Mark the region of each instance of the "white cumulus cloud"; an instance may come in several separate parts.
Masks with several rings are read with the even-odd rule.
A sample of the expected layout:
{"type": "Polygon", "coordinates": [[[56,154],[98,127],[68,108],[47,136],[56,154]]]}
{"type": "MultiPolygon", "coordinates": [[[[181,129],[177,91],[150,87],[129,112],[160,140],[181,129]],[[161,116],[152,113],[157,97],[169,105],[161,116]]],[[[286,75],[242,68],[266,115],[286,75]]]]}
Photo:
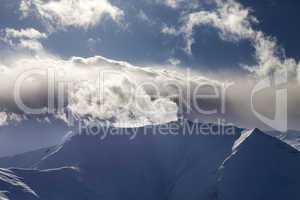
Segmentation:
{"type": "Polygon", "coordinates": [[[38,39],[47,38],[47,35],[45,33],[41,33],[41,32],[37,30],[32,28],[22,29],[18,30],[10,28],[6,28],[5,30],[7,37],[12,38],[32,39],[38,39]]]}
{"type": "Polygon", "coordinates": [[[58,29],[63,29],[67,27],[75,27],[82,28],[86,29],[98,25],[103,20],[106,15],[110,16],[114,21],[118,22],[120,18],[123,14],[123,11],[117,7],[113,5],[107,0],[52,0],[48,1],[36,0],[22,0],[20,6],[20,10],[23,16],[26,17],[31,14],[40,19],[47,27],[51,31],[58,29]]]}
{"type": "Polygon", "coordinates": [[[43,46],[40,41],[47,38],[47,34],[41,32],[37,30],[32,28],[22,29],[18,30],[10,28],[5,29],[1,31],[1,36],[0,40],[1,40],[11,47],[15,49],[22,50],[30,50],[36,52],[42,50],[43,50],[43,46]]]}

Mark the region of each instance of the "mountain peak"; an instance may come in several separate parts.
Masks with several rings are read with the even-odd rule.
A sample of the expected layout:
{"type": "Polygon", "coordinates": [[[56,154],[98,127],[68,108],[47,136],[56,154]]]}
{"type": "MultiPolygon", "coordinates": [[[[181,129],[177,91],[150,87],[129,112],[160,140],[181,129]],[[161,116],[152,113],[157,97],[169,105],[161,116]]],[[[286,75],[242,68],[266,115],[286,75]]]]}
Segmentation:
{"type": "Polygon", "coordinates": [[[49,151],[47,156],[42,159],[38,166],[38,170],[27,171],[23,170],[12,170],[12,172],[23,178],[34,191],[43,199],[50,193],[64,199],[97,199],[101,198],[110,199],[199,199],[210,199],[220,196],[225,200],[235,200],[246,194],[245,200],[264,199],[269,195],[275,200],[298,195],[300,160],[299,153],[279,140],[267,135],[258,129],[246,130],[242,132],[238,132],[234,135],[194,134],[182,134],[183,129],[178,129],[175,135],[173,129],[165,129],[167,125],[154,125],[135,129],[129,128],[122,128],[118,130],[137,134],[133,141],[123,135],[113,135],[102,141],[99,136],[85,134],[81,135],[74,135],[53,151],[49,151]],[[58,195],[56,184],[58,180],[63,182],[66,189],[58,195]],[[153,134],[164,127],[164,134],[153,134]],[[259,198],[254,195],[256,191],[265,198],[259,198]],[[271,183],[276,189],[266,187],[271,183]],[[197,185],[198,189],[194,189],[191,185],[197,185]],[[74,195],[74,187],[78,194],[74,195]],[[285,184],[284,190],[279,189],[285,184]],[[173,134],[166,134],[167,130],[173,134]],[[46,180],[47,184],[41,185],[46,180]]]}

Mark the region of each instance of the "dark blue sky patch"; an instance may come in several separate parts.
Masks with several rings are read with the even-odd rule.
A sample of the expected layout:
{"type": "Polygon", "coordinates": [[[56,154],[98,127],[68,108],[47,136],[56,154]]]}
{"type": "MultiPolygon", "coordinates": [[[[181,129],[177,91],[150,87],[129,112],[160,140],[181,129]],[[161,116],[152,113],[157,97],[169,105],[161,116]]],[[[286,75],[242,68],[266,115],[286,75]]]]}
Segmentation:
{"type": "Polygon", "coordinates": [[[300,32],[300,12],[299,14],[300,6],[300,1],[294,0],[240,0],[240,2],[247,7],[251,7],[253,11],[253,15],[257,17],[260,22],[256,27],[261,30],[268,35],[274,37],[278,40],[278,44],[285,49],[287,56],[294,58],[299,61],[300,59],[300,42],[299,38],[300,32]]]}

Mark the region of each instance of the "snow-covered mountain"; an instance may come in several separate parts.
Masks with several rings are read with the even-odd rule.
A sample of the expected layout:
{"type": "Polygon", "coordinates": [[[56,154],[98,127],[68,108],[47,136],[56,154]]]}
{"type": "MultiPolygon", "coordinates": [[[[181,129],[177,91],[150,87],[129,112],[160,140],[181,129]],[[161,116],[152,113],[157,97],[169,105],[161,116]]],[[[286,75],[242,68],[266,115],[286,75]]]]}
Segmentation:
{"type": "Polygon", "coordinates": [[[22,168],[31,169],[35,168],[36,164],[39,163],[42,158],[47,155],[52,151],[56,149],[56,146],[53,147],[45,148],[20,154],[13,156],[9,156],[0,158],[0,168],[22,168]]]}
{"type": "Polygon", "coordinates": [[[56,119],[52,117],[50,119],[44,116],[42,118],[32,117],[28,117],[28,118],[15,123],[9,123],[9,125],[1,126],[0,129],[0,157],[16,155],[39,149],[45,148],[59,144],[62,138],[70,131],[64,122],[61,120],[56,119]]]}
{"type": "MultiPolygon", "coordinates": [[[[219,128],[215,125],[198,135],[199,124],[188,122],[190,127],[195,127],[188,132],[179,122],[172,122],[166,125],[149,126],[137,128],[117,129],[118,133],[136,134],[135,139],[130,140],[124,135],[112,135],[104,140],[100,140],[100,135],[94,136],[85,134],[74,136],[42,158],[35,169],[10,169],[10,175],[18,178],[29,191],[34,191],[32,199],[36,198],[44,200],[77,200],[114,199],[131,200],[135,199],[156,200],[179,200],[183,199],[196,200],[237,200],[242,198],[248,200],[270,199],[275,200],[283,199],[296,200],[300,198],[298,190],[300,186],[300,154],[295,149],[275,138],[267,135],[257,129],[245,131],[232,127],[220,127],[225,130],[234,130],[234,134],[215,135],[214,129],[219,128]]],[[[22,193],[14,194],[15,187],[4,188],[0,187],[0,191],[4,190],[7,199],[22,200],[26,199],[22,193]]],[[[110,133],[115,133],[116,130],[109,129],[110,133]]]]}
{"type": "Polygon", "coordinates": [[[3,200],[17,199],[30,200],[37,200],[38,198],[37,194],[26,184],[23,181],[23,180],[14,174],[13,171],[9,170],[0,169],[0,199],[3,200]]]}
{"type": "Polygon", "coordinates": [[[276,131],[266,131],[266,133],[283,141],[295,148],[299,150],[300,152],[300,131],[294,130],[288,130],[287,132],[283,133],[276,131]]]}
{"type": "Polygon", "coordinates": [[[238,199],[242,196],[244,200],[271,199],[299,199],[300,195],[298,190],[300,182],[300,153],[295,149],[275,138],[267,135],[256,128],[255,130],[244,133],[242,137],[242,143],[240,140],[238,143],[233,149],[233,153],[228,157],[220,169],[220,174],[218,186],[219,199],[226,200],[238,199]]]}

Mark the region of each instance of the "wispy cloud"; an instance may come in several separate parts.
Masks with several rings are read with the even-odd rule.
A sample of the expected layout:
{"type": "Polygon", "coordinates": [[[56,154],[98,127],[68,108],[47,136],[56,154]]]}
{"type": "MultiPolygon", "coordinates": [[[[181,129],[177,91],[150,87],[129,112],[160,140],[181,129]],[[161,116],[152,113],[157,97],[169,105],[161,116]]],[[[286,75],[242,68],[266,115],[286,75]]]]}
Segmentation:
{"type": "Polygon", "coordinates": [[[178,32],[175,27],[170,27],[166,25],[163,25],[161,29],[161,31],[163,34],[170,35],[177,35],[178,33],[178,32]]]}
{"type": "Polygon", "coordinates": [[[261,31],[253,29],[253,23],[258,23],[258,20],[251,14],[251,10],[242,6],[241,4],[233,0],[215,0],[216,8],[210,11],[202,11],[190,13],[184,16],[184,24],[179,32],[183,34],[186,42],[186,46],[185,49],[187,53],[192,54],[192,45],[194,42],[193,35],[194,37],[194,28],[202,26],[211,26],[217,28],[220,32],[220,36],[223,40],[237,42],[241,40],[250,40],[255,50],[255,54],[258,65],[256,66],[247,66],[246,68],[256,73],[261,76],[272,75],[276,70],[283,69],[288,70],[290,74],[295,75],[299,66],[299,64],[293,59],[286,58],[284,54],[280,55],[279,47],[275,39],[269,37],[261,31]]]}
{"type": "Polygon", "coordinates": [[[158,3],[163,4],[173,9],[186,8],[197,8],[201,2],[200,2],[197,0],[157,0],[158,3]]]}

